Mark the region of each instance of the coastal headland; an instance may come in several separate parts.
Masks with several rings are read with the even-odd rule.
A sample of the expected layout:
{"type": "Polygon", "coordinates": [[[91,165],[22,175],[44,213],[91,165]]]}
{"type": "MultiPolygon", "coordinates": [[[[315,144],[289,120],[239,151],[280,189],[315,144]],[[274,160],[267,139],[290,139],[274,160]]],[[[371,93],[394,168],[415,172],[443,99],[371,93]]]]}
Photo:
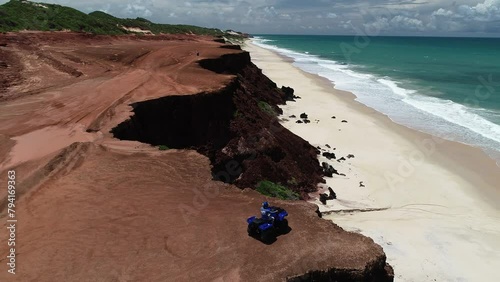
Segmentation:
{"type": "MultiPolygon", "coordinates": [[[[12,170],[16,177],[16,275],[6,271],[10,249],[7,243],[0,245],[0,281],[225,281],[392,281],[392,270],[381,247],[363,235],[345,231],[333,223],[318,216],[317,205],[303,201],[285,201],[266,197],[251,189],[262,180],[281,183],[303,198],[314,192],[318,182],[322,182],[323,172],[317,159],[317,149],[278,123],[279,104],[284,104],[288,96],[286,89],[281,90],[251,62],[249,54],[234,46],[214,41],[213,37],[189,35],[100,36],[67,32],[21,32],[0,34],[1,88],[0,95],[0,182],[7,184],[12,170]],[[291,230],[269,246],[246,235],[246,217],[257,214],[260,203],[266,199],[288,211],[291,230]]],[[[1,242],[8,237],[8,189],[0,191],[1,242]]]]}

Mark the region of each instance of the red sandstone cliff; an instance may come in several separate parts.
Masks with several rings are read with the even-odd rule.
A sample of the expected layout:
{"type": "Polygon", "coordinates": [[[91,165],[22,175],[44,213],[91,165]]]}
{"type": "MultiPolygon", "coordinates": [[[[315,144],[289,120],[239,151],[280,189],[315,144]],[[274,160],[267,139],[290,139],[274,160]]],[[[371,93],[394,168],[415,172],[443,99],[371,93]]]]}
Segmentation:
{"type": "MultiPolygon", "coordinates": [[[[266,198],[254,191],[212,180],[214,172],[227,170],[228,161],[237,160],[242,172],[229,180],[240,187],[252,186],[260,177],[283,183],[293,175],[298,180],[293,189],[310,190],[321,179],[314,148],[276,123],[276,118],[259,108],[259,102],[264,101],[277,111],[276,104],[283,103],[283,95],[249,60],[248,54],[232,49],[223,48],[209,38],[182,36],[178,38],[154,37],[98,37],[69,33],[0,34],[0,61],[4,62],[0,109],[0,183],[6,183],[7,170],[16,169],[18,232],[16,249],[18,268],[16,276],[8,275],[3,262],[0,271],[0,281],[105,281],[122,280],[145,281],[195,281],[223,279],[233,281],[392,281],[392,270],[386,265],[383,250],[370,239],[359,234],[350,233],[317,216],[315,206],[302,201],[272,201],[288,210],[292,231],[268,246],[246,235],[246,217],[257,213],[259,205],[266,198]],[[167,143],[175,149],[163,151],[140,142],[116,140],[110,130],[116,135],[153,144],[167,143]]],[[[6,190],[1,190],[0,238],[6,238],[6,190]]],[[[0,257],[6,258],[7,245],[1,244],[0,257]]]]}

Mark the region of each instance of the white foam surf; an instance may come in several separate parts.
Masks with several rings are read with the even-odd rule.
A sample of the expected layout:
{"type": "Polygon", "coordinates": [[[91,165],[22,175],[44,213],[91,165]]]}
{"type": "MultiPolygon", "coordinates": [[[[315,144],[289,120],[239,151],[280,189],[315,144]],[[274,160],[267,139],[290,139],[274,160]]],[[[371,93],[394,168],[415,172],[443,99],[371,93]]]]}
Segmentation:
{"type": "Polygon", "coordinates": [[[500,164],[500,126],[490,121],[492,116],[500,117],[500,113],[492,112],[488,110],[471,108],[452,101],[426,95],[431,90],[421,89],[406,89],[402,84],[388,77],[381,77],[371,74],[354,71],[352,66],[340,64],[332,60],[326,60],[314,55],[297,52],[271,45],[273,41],[265,40],[257,37],[252,41],[255,45],[275,51],[294,60],[294,65],[307,72],[327,78],[335,84],[337,89],[349,91],[356,95],[356,100],[387,115],[394,121],[409,127],[450,140],[460,142],[481,148],[500,164]]]}

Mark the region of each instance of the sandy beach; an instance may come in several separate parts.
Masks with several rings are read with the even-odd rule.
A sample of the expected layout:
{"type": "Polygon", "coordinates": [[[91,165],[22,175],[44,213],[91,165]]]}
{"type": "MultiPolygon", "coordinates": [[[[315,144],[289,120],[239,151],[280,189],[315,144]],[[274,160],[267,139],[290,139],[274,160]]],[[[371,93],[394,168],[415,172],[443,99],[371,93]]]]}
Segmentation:
{"type": "Polygon", "coordinates": [[[282,125],[324,151],[335,153],[337,159],[344,157],[345,161],[328,160],[324,157],[319,157],[321,162],[327,161],[344,176],[335,175],[327,180],[325,187],[331,186],[336,193],[338,198],[323,205],[317,200],[312,201],[318,205],[324,216],[347,230],[358,232],[370,237],[383,247],[389,262],[394,268],[396,281],[498,281],[497,269],[500,265],[500,188],[500,168],[479,149],[462,144],[443,140],[396,124],[387,117],[355,101],[355,96],[351,93],[338,90],[327,80],[304,72],[293,66],[289,59],[248,42],[244,48],[251,53],[252,61],[270,78],[280,86],[290,86],[301,99],[283,106],[282,125]],[[306,113],[311,124],[296,123],[302,113],[306,113]],[[346,157],[354,154],[354,158],[346,157]]]}

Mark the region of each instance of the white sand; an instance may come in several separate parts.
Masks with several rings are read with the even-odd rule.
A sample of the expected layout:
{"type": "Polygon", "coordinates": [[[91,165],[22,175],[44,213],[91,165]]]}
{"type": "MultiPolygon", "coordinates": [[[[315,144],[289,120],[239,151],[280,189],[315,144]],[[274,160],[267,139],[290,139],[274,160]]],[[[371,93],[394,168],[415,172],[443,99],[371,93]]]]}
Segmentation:
{"type": "Polygon", "coordinates": [[[270,78],[279,85],[289,86],[295,89],[295,94],[302,98],[283,107],[285,119],[292,115],[298,116],[283,122],[286,127],[312,144],[326,149],[325,144],[331,145],[338,158],[352,153],[355,157],[344,162],[328,161],[341,173],[345,173],[347,177],[335,176],[327,179],[327,185],[332,187],[337,194],[338,200],[329,201],[327,207],[316,201],[322,212],[334,211],[325,217],[346,229],[362,233],[372,238],[385,249],[390,265],[394,266],[396,281],[499,281],[500,253],[500,177],[500,169],[479,150],[461,144],[435,139],[428,135],[411,130],[391,122],[387,117],[354,101],[352,94],[333,89],[333,85],[316,76],[302,72],[282,57],[270,51],[248,43],[245,49],[251,52],[252,61],[270,78]],[[296,124],[296,120],[303,111],[309,115],[310,124],[296,124]],[[361,180],[366,187],[358,187],[361,180]]]}

